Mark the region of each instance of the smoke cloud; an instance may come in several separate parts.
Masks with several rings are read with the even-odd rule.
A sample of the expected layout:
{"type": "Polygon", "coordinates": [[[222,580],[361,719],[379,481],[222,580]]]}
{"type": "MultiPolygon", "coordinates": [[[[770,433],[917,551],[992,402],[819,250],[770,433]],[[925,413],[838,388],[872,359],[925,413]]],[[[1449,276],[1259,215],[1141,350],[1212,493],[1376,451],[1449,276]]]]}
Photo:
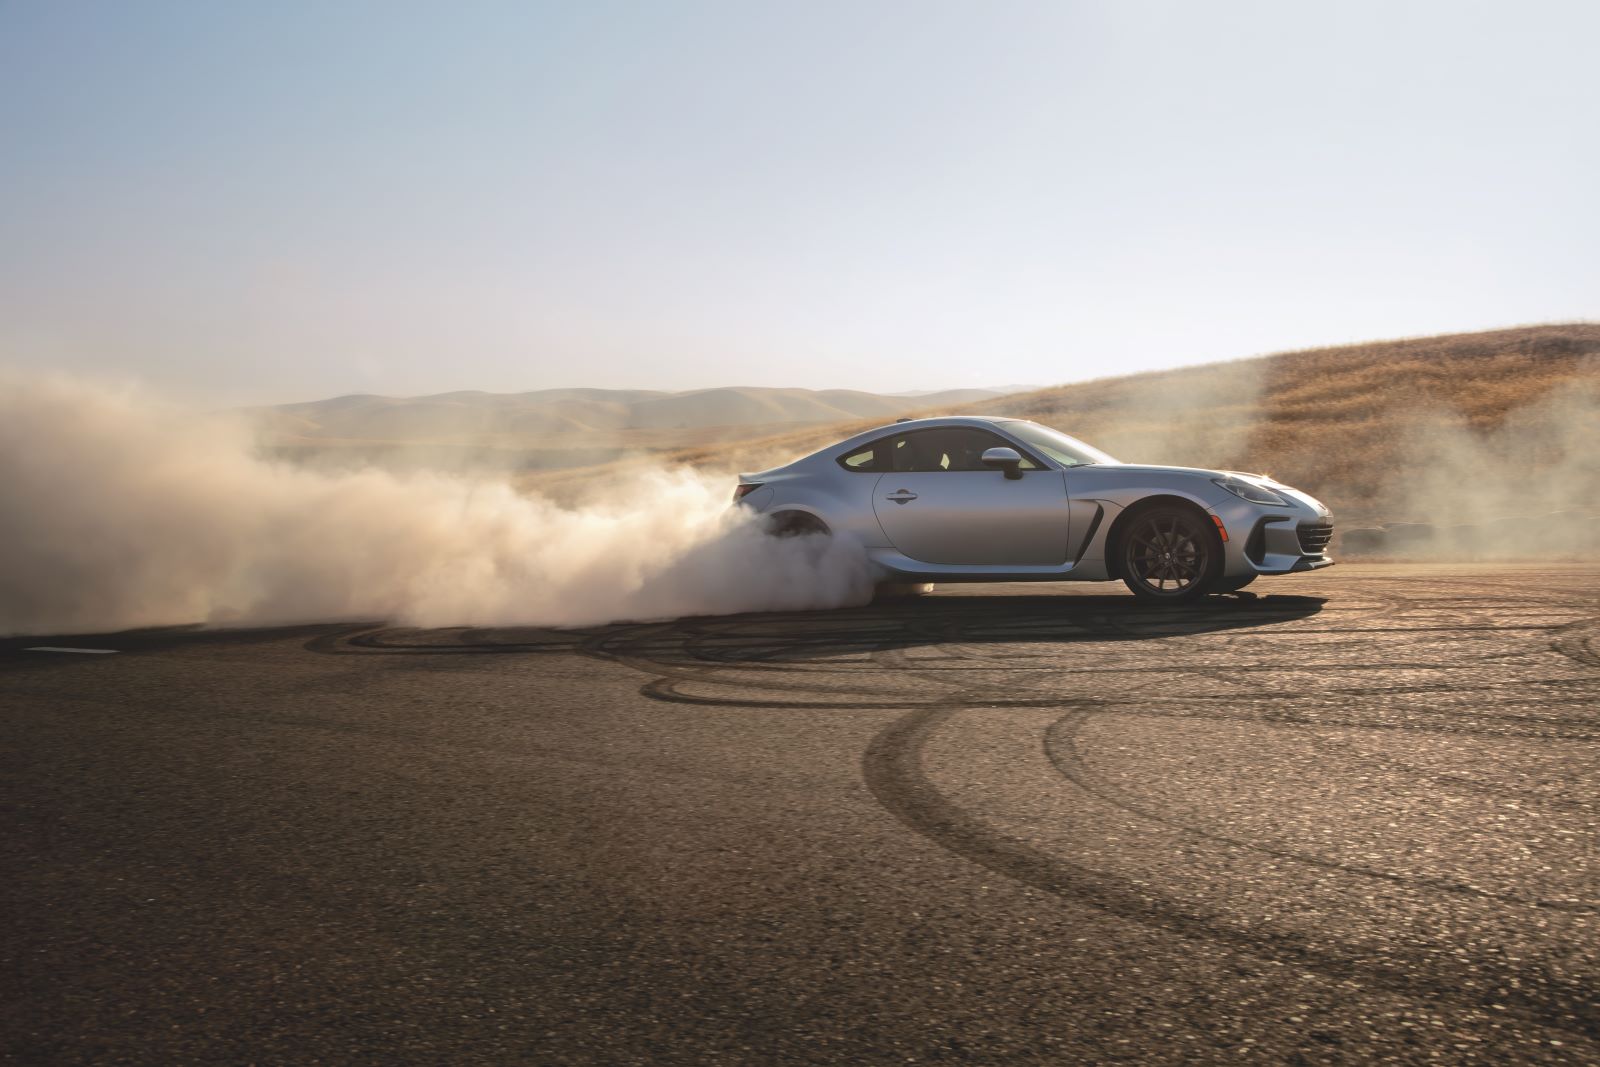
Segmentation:
{"type": "Polygon", "coordinates": [[[183,623],[264,624],[317,620],[378,619],[413,625],[578,625],[748,611],[826,608],[866,601],[873,588],[863,551],[843,537],[772,539],[751,518],[728,508],[730,485],[684,470],[652,470],[594,488],[582,505],[566,507],[518,493],[503,482],[423,472],[309,470],[260,457],[250,424],[240,418],[195,415],[129,389],[0,373],[0,633],[92,632],[183,623]]]}
{"type": "Polygon", "coordinates": [[[1115,399],[1102,416],[1108,421],[1102,447],[1125,462],[1153,463],[1228,469],[1240,462],[1248,453],[1254,429],[1262,416],[1263,369],[1253,361],[1243,361],[1126,379],[1125,394],[1115,399]]]}
{"type": "Polygon", "coordinates": [[[1035,420],[1086,440],[1124,462],[1231,469],[1246,461],[1264,410],[1265,373],[1259,361],[1249,360],[1076,384],[983,405],[984,413],[1000,413],[1035,420]]]}
{"type": "Polygon", "coordinates": [[[1496,426],[1477,428],[1459,411],[1424,407],[1411,411],[1397,431],[1399,463],[1384,474],[1375,511],[1396,521],[1344,533],[1346,551],[1440,559],[1495,559],[1589,557],[1600,547],[1600,452],[1600,376],[1590,375],[1568,383],[1530,403],[1510,410],[1496,426]]]}

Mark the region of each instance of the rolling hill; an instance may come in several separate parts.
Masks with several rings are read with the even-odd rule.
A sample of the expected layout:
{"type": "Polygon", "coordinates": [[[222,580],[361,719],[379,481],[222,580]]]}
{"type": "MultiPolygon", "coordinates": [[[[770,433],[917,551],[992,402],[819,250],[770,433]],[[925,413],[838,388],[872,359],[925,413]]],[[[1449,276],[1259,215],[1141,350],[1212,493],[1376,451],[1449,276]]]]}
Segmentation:
{"type": "Polygon", "coordinates": [[[621,434],[681,434],[687,438],[734,428],[746,433],[752,426],[768,430],[826,424],[855,419],[890,419],[927,406],[979,402],[998,398],[1000,393],[981,389],[954,390],[910,396],[891,396],[848,390],[753,388],[709,389],[675,393],[636,390],[557,389],[511,394],[466,391],[412,398],[360,395],[254,410],[284,443],[375,442],[461,444],[482,443],[551,445],[553,436],[584,440],[603,434],[613,444],[621,434]]]}
{"type": "MultiPolygon", "coordinates": [[[[1584,524],[1587,510],[1600,504],[1600,324],[1566,324],[1368,343],[1284,353],[1210,365],[1091,381],[985,399],[975,403],[927,403],[919,414],[999,414],[1036,419],[1081,437],[1125,460],[1264,472],[1309,491],[1331,504],[1344,527],[1427,523],[1442,527],[1514,522],[1525,516],[1566,515],[1562,522],[1584,524]]],[[[650,461],[683,464],[719,472],[752,471],[779,464],[882,421],[867,418],[652,454],[650,461]]],[[[560,497],[573,493],[576,482],[557,476],[528,479],[527,486],[560,497]]]]}
{"type": "Polygon", "coordinates": [[[851,434],[905,415],[971,413],[1034,418],[1086,439],[1124,460],[1263,472],[1316,494],[1334,508],[1344,530],[1389,524],[1398,530],[1510,524],[1535,516],[1585,530],[1600,529],[1588,516],[1600,494],[1600,324],[1563,324],[1346,345],[1009,393],[973,389],[896,397],[845,390],[726,388],[681,393],[569,388],[518,394],[463,392],[408,399],[356,395],[259,411],[272,451],[298,461],[485,468],[508,472],[523,489],[568,502],[641,466],[685,465],[728,476],[781,464],[851,434]]]}
{"type": "Polygon", "coordinates": [[[396,469],[443,469],[498,472],[518,476],[592,466],[854,420],[887,421],[930,404],[962,404],[998,398],[999,392],[976,388],[910,396],[891,396],[848,390],[749,388],[710,389],[679,393],[607,389],[555,389],[513,394],[466,391],[411,398],[359,395],[247,411],[259,426],[266,453],[301,464],[337,469],[373,465],[396,469]]]}

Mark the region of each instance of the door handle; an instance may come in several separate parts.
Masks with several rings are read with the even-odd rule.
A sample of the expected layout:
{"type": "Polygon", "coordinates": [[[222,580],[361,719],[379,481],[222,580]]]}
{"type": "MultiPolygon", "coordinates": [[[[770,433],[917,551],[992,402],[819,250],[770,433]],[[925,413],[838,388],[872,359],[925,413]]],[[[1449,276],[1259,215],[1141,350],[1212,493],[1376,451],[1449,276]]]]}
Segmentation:
{"type": "Polygon", "coordinates": [[[916,494],[904,489],[901,489],[885,497],[886,499],[902,505],[918,498],[916,494]]]}

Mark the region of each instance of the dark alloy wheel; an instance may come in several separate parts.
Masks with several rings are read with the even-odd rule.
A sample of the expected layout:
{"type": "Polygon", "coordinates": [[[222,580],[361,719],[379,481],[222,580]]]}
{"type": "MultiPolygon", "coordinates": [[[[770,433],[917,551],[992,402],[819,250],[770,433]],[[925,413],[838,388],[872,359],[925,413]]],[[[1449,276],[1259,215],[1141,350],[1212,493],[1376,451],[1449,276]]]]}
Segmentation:
{"type": "Polygon", "coordinates": [[[818,535],[828,536],[831,532],[827,525],[819,518],[806,512],[792,511],[781,511],[768,516],[765,521],[767,532],[774,537],[784,538],[818,535]]]}
{"type": "Polygon", "coordinates": [[[1135,514],[1121,537],[1121,570],[1123,581],[1133,593],[1144,599],[1168,603],[1184,603],[1209,593],[1223,569],[1222,542],[1213,524],[1197,510],[1179,506],[1157,506],[1135,514]]]}

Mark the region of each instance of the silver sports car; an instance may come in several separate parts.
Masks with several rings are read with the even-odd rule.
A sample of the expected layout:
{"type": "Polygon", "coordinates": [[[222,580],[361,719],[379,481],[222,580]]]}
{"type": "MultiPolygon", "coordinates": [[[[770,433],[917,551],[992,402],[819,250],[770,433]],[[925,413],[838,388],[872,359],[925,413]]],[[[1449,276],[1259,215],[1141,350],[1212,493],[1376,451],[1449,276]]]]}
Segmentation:
{"type": "Polygon", "coordinates": [[[734,501],[769,517],[770,529],[781,535],[847,533],[862,541],[881,582],[896,584],[1037,580],[1121,580],[1139,597],[1172,603],[1240,589],[1259,576],[1314,570],[1334,563],[1325,552],[1334,531],[1328,509],[1307,494],[1258,475],[1191,468],[1124,464],[1080,441],[1032,421],[995,417],[947,417],[900,421],[850,438],[786,466],[741,476],[734,501]]]}

